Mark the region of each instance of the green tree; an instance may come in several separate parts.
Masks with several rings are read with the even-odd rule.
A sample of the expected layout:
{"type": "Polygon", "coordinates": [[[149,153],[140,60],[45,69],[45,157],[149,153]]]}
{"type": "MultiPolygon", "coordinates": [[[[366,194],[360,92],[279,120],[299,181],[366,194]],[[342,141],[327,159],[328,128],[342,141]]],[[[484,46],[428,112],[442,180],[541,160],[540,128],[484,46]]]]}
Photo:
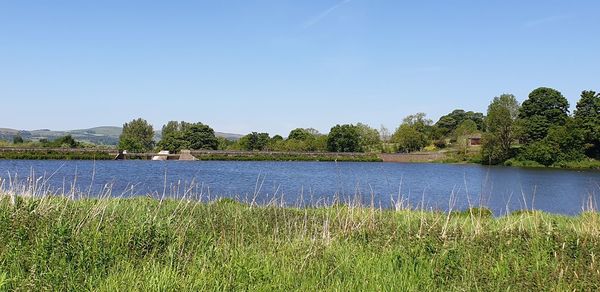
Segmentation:
{"type": "Polygon", "coordinates": [[[528,143],[541,140],[547,135],[548,131],[551,126],[559,126],[564,125],[568,117],[569,108],[569,104],[566,98],[558,91],[551,88],[541,87],[532,91],[529,95],[528,99],[524,101],[520,109],[520,118],[523,119],[524,141],[528,143]]]}
{"type": "Polygon", "coordinates": [[[457,126],[457,120],[451,116],[447,115],[441,117],[436,124],[435,124],[437,128],[441,130],[442,135],[447,135],[452,132],[454,131],[454,130],[457,126]]]}
{"type": "Polygon", "coordinates": [[[41,139],[40,142],[41,142],[43,147],[58,148],[77,148],[82,147],[81,143],[77,142],[71,135],[67,135],[58,138],[51,141],[49,141],[46,139],[41,139]]]}
{"type": "Polygon", "coordinates": [[[546,166],[549,166],[556,162],[556,158],[559,153],[559,149],[555,148],[551,145],[542,140],[534,142],[528,145],[523,149],[519,155],[519,160],[523,160],[534,161],[546,166]]]}
{"type": "Polygon", "coordinates": [[[331,128],[327,141],[327,150],[331,152],[361,152],[362,150],[360,143],[360,135],[358,127],[354,125],[348,124],[343,125],[337,125],[331,128]]]}
{"type": "Polygon", "coordinates": [[[465,120],[456,128],[454,132],[454,136],[458,139],[459,137],[463,137],[471,135],[477,132],[478,131],[477,124],[473,121],[468,119],[466,120],[465,120]]]}
{"type": "Polygon", "coordinates": [[[549,166],[558,162],[578,161],[584,158],[584,135],[582,130],[578,128],[572,119],[567,119],[565,126],[551,126],[546,137],[539,141],[534,142],[524,147],[519,155],[519,160],[528,160],[535,161],[544,165],[549,166]]]}
{"type": "Polygon", "coordinates": [[[572,118],[568,118],[564,126],[553,126],[549,129],[548,134],[544,141],[555,149],[560,151],[556,157],[556,161],[577,161],[584,158],[584,145],[585,141],[583,132],[576,124],[572,118]]]}
{"type": "Polygon", "coordinates": [[[235,141],[228,139],[224,137],[217,137],[217,144],[218,142],[217,150],[228,150],[231,146],[235,144],[235,141]]]}
{"type": "Polygon", "coordinates": [[[316,129],[310,128],[298,128],[293,130],[292,130],[288,136],[288,139],[284,141],[278,141],[272,144],[272,149],[282,151],[326,151],[326,144],[327,136],[319,133],[316,129]]]}
{"type": "Polygon", "coordinates": [[[175,136],[179,132],[180,132],[182,127],[182,123],[186,123],[184,122],[180,123],[176,121],[169,121],[167,124],[163,125],[161,133],[162,137],[175,136]]]}
{"type": "Polygon", "coordinates": [[[152,150],[154,145],[154,131],[152,126],[145,120],[141,118],[132,120],[131,122],[123,124],[123,130],[120,136],[119,141],[118,148],[122,150],[126,150],[132,152],[146,152],[152,150]]]}
{"type": "Polygon", "coordinates": [[[158,148],[162,150],[167,150],[172,153],[176,153],[183,149],[190,149],[190,143],[186,140],[184,136],[183,129],[187,127],[188,123],[184,122],[170,121],[167,124],[163,125],[161,133],[162,136],[160,141],[158,143],[158,148]]]}
{"type": "Polygon", "coordinates": [[[488,107],[487,116],[485,120],[486,126],[486,132],[483,136],[482,151],[483,160],[490,164],[494,164],[502,162],[508,159],[512,156],[511,150],[512,144],[519,136],[518,124],[519,104],[514,95],[510,94],[504,94],[498,97],[495,97],[488,107]]]}
{"type": "Polygon", "coordinates": [[[24,143],[24,142],[23,138],[19,135],[18,134],[13,137],[13,144],[20,144],[24,143]]]}
{"type": "Polygon", "coordinates": [[[360,145],[363,150],[374,151],[381,148],[381,142],[380,133],[376,129],[372,128],[365,124],[357,123],[356,127],[358,128],[360,139],[360,145]]]}
{"type": "MultiPolygon", "coordinates": [[[[440,131],[439,133],[444,136],[452,134],[461,123],[466,120],[471,120],[477,125],[477,129],[481,131],[484,129],[484,116],[482,113],[470,111],[466,112],[461,109],[456,109],[450,113],[441,117],[435,125],[440,131]]],[[[439,139],[438,137],[434,139],[439,139]]]]}
{"type": "Polygon", "coordinates": [[[415,113],[417,114],[410,115],[404,118],[402,123],[412,127],[416,129],[418,131],[422,133],[427,133],[428,129],[432,124],[432,120],[426,118],[426,114],[424,113],[415,113]]]}
{"type": "Polygon", "coordinates": [[[600,158],[600,94],[593,91],[583,91],[581,97],[576,106],[575,115],[574,113],[575,122],[578,127],[583,133],[585,141],[587,145],[587,155],[596,158],[600,158]]]}
{"type": "Polygon", "coordinates": [[[184,128],[183,133],[185,140],[189,142],[190,149],[195,150],[216,150],[218,147],[218,142],[213,129],[207,125],[197,122],[199,123],[194,123],[184,128]]]}
{"type": "Polygon", "coordinates": [[[269,144],[271,140],[268,133],[261,133],[253,132],[245,136],[240,139],[239,143],[242,149],[250,151],[256,150],[261,151],[265,150],[269,144]]]}
{"type": "Polygon", "coordinates": [[[477,130],[481,131],[485,130],[484,116],[483,113],[477,112],[469,111],[465,113],[465,120],[469,120],[473,121],[476,125],[477,126],[477,130]]]}
{"type": "Polygon", "coordinates": [[[477,133],[477,124],[473,121],[469,119],[466,119],[458,126],[454,132],[455,137],[460,151],[466,155],[469,145],[469,140],[473,134],[477,133]]]}
{"type": "Polygon", "coordinates": [[[279,151],[283,150],[283,149],[282,145],[285,143],[285,139],[282,136],[277,134],[272,137],[271,138],[267,146],[268,150],[275,151],[279,151]]]}
{"type": "Polygon", "coordinates": [[[81,147],[81,144],[74,139],[71,135],[66,135],[55,140],[53,143],[54,144],[60,147],[69,148],[76,148],[81,147]]]}
{"type": "Polygon", "coordinates": [[[395,131],[392,137],[392,141],[397,144],[398,150],[400,152],[408,152],[419,151],[429,143],[425,134],[417,130],[417,128],[408,124],[404,123],[395,131]]]}
{"type": "Polygon", "coordinates": [[[409,152],[421,150],[421,149],[429,144],[434,128],[430,119],[427,119],[425,113],[416,113],[418,114],[410,115],[404,118],[402,123],[396,130],[391,139],[393,143],[396,143],[398,151],[405,152],[409,152]]]}
{"type": "Polygon", "coordinates": [[[219,148],[219,141],[215,135],[214,131],[211,127],[200,122],[194,123],[171,121],[162,127],[162,137],[158,144],[158,147],[163,150],[167,150],[173,153],[178,152],[183,149],[200,150],[215,150],[219,148]]]}
{"type": "Polygon", "coordinates": [[[545,117],[536,115],[529,118],[519,120],[523,131],[521,139],[524,144],[529,144],[536,141],[541,141],[547,136],[549,128],[553,125],[545,117]]]}
{"type": "Polygon", "coordinates": [[[311,147],[313,150],[311,151],[315,151],[322,152],[327,151],[327,149],[328,135],[324,135],[322,134],[318,136],[313,140],[311,147]]]}
{"type": "Polygon", "coordinates": [[[288,139],[301,140],[306,140],[314,137],[316,135],[315,134],[307,129],[299,128],[298,128],[291,131],[288,136],[288,139]]]}

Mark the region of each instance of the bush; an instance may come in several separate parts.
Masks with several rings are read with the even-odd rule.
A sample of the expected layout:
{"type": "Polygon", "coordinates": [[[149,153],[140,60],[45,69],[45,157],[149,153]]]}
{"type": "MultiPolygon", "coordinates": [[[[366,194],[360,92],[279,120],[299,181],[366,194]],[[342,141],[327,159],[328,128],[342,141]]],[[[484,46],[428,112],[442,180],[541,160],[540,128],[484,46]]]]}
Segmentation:
{"type": "Polygon", "coordinates": [[[530,161],[534,161],[545,166],[549,166],[556,162],[558,157],[560,153],[560,150],[544,141],[539,141],[531,144],[525,147],[524,148],[519,155],[519,160],[524,161],[528,160],[530,161]]]}
{"type": "Polygon", "coordinates": [[[48,141],[47,139],[41,139],[40,142],[41,142],[43,147],[54,148],[79,148],[82,146],[81,143],[77,142],[71,135],[66,135],[68,136],[64,136],[52,141],[48,141]]]}
{"type": "Polygon", "coordinates": [[[576,169],[600,169],[600,161],[592,159],[582,159],[584,160],[568,161],[560,161],[554,164],[553,167],[561,168],[576,169]]]}
{"type": "Polygon", "coordinates": [[[446,148],[447,145],[446,140],[447,139],[438,139],[433,142],[434,146],[440,149],[446,148]]]}
{"type": "Polygon", "coordinates": [[[504,162],[504,166],[523,167],[543,167],[545,166],[535,161],[525,160],[520,160],[516,159],[512,158],[514,159],[510,159],[504,162]]]}
{"type": "Polygon", "coordinates": [[[13,140],[13,144],[20,144],[24,143],[24,142],[23,138],[19,135],[15,135],[17,136],[14,136],[13,140]]]}

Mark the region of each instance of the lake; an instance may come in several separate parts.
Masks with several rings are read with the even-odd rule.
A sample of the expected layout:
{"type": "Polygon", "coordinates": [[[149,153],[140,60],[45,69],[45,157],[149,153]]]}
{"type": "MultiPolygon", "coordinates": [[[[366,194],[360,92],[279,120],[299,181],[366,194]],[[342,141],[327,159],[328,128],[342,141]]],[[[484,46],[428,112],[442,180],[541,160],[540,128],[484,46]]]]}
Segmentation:
{"type": "Polygon", "coordinates": [[[595,204],[600,193],[600,172],[547,169],[529,169],[472,165],[392,163],[278,162],[194,161],[53,161],[0,160],[0,178],[4,179],[3,189],[9,188],[10,181],[16,185],[36,185],[39,190],[67,193],[73,190],[92,196],[106,195],[127,197],[132,196],[147,195],[159,198],[164,196],[208,200],[220,197],[231,197],[242,201],[262,203],[275,202],[289,206],[319,205],[360,200],[364,204],[385,208],[393,208],[395,202],[403,201],[404,206],[421,207],[444,210],[453,209],[464,209],[470,206],[485,206],[491,209],[498,215],[526,208],[571,215],[579,213],[591,201],[595,204]]]}

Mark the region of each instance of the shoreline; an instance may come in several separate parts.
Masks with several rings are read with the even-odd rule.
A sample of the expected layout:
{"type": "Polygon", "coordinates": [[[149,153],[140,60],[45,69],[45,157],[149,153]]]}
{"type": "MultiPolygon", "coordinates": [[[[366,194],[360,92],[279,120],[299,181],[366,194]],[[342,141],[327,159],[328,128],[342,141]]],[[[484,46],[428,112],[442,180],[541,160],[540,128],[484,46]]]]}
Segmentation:
{"type": "MultiPolygon", "coordinates": [[[[442,152],[396,153],[392,154],[386,153],[347,153],[325,152],[271,152],[263,151],[259,152],[245,151],[192,151],[192,155],[200,161],[287,161],[342,162],[374,162],[397,163],[423,163],[487,165],[470,161],[459,161],[448,156],[442,152]]],[[[33,150],[14,148],[0,148],[0,160],[114,160],[119,152],[115,149],[99,149],[87,148],[77,149],[63,148],[57,149],[51,148],[45,149],[41,148],[33,150]]],[[[591,170],[600,170],[600,161],[590,160],[572,162],[554,166],[546,166],[525,161],[511,160],[504,164],[494,166],[513,167],[531,169],[591,170]]],[[[153,154],[139,154],[131,153],[129,159],[137,159],[146,160],[153,154]]]]}

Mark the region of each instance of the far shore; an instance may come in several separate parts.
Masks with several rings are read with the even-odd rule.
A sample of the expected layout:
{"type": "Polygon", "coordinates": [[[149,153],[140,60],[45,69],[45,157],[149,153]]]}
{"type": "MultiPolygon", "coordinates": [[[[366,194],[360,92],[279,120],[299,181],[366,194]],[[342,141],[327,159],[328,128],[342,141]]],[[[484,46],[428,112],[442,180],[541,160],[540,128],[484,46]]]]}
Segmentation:
{"type": "MultiPolygon", "coordinates": [[[[192,150],[191,154],[196,160],[205,161],[311,161],[334,162],[376,162],[399,163],[433,163],[456,164],[473,164],[482,165],[477,161],[459,160],[447,152],[441,151],[402,153],[355,153],[321,152],[292,152],[270,151],[242,151],[220,150],[192,150]]],[[[127,153],[124,157],[119,150],[112,148],[40,148],[0,147],[0,159],[31,160],[115,160],[119,159],[136,160],[149,160],[153,157],[163,155],[166,160],[180,160],[180,154],[136,153],[127,153]]],[[[594,160],[570,163],[552,166],[546,166],[527,161],[510,160],[503,166],[529,168],[547,168],[581,170],[600,170],[600,161],[594,160]]]]}

